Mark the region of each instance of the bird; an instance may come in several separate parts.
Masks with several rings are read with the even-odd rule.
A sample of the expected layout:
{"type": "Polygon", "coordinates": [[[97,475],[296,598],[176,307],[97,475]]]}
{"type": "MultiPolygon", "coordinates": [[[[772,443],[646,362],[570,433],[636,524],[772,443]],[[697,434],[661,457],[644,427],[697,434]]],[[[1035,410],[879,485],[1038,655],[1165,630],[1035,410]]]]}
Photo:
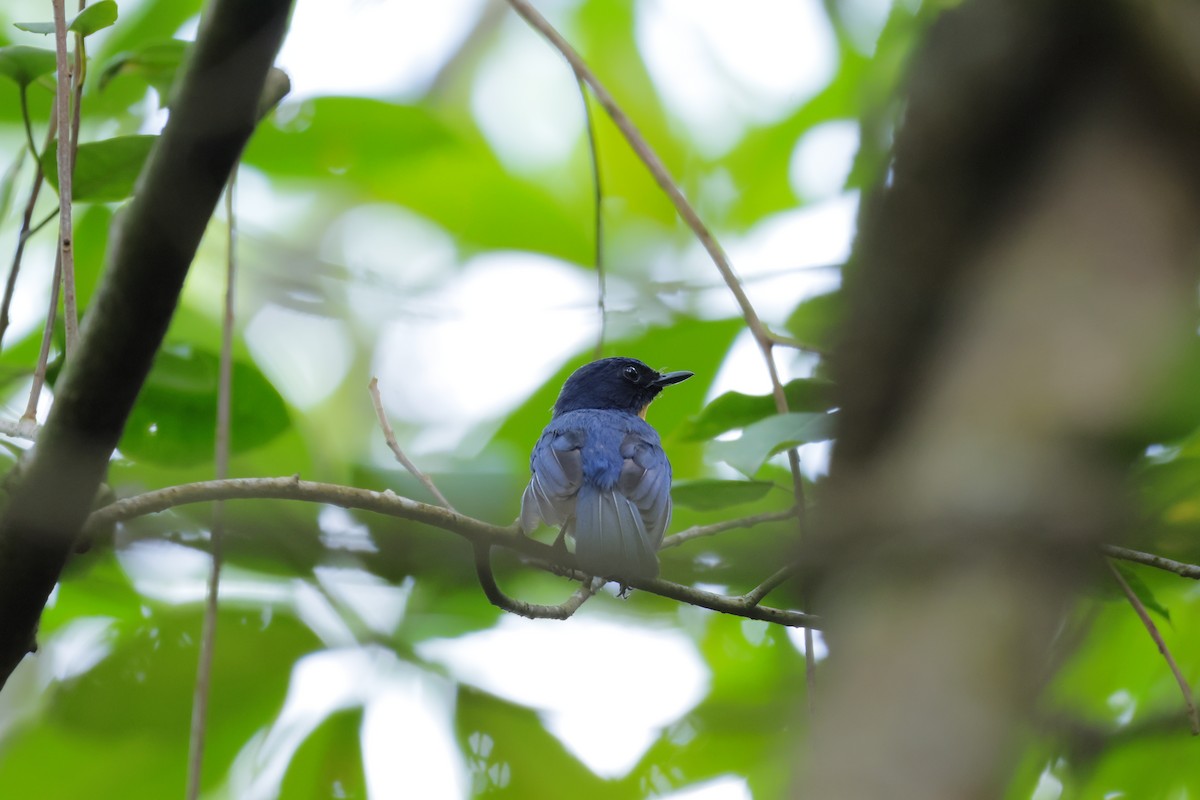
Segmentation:
{"type": "Polygon", "coordinates": [[[659,570],[657,552],[671,517],[671,467],[657,432],[645,419],[648,406],[666,386],[677,384],[695,375],[687,370],[662,373],[633,358],[617,357],[596,360],[577,369],[565,382],[554,405],[551,419],[533,448],[530,460],[531,479],[522,496],[519,528],[528,536],[542,523],[561,527],[557,545],[569,534],[575,542],[575,559],[581,570],[593,576],[618,580],[654,578],[659,570]]]}

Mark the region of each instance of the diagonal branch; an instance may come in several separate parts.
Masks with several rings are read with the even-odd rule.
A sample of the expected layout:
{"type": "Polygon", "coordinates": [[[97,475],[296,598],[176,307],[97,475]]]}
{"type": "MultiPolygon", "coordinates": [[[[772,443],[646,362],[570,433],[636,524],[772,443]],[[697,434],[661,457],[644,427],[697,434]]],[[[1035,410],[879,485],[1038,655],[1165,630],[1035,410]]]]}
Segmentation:
{"type": "Polygon", "coordinates": [[[371,396],[375,411],[387,444],[399,463],[403,466],[424,485],[427,490],[437,499],[442,506],[453,511],[454,507],[440,491],[430,477],[416,466],[400,447],[386,414],[378,387],[378,380],[373,376],[368,385],[368,390],[371,396]]]}
{"type": "Polygon", "coordinates": [[[1169,667],[1179,686],[1193,735],[1200,735],[1200,715],[1195,704],[1189,682],[1184,676],[1143,603],[1120,572],[1111,561],[1106,560],[1107,566],[1141,621],[1169,667]]]}
{"type": "MultiPolygon", "coordinates": [[[[164,336],[195,251],[231,169],[254,128],[265,78],[282,40],[291,3],[287,0],[213,0],[206,10],[197,40],[179,83],[170,118],[143,171],[134,196],[119,219],[112,240],[107,269],[81,333],[79,344],[59,381],[55,402],[0,520],[0,685],[33,645],[37,622],[82,526],[129,413],[164,336]]],[[[69,118],[60,114],[60,131],[69,118]]]]}

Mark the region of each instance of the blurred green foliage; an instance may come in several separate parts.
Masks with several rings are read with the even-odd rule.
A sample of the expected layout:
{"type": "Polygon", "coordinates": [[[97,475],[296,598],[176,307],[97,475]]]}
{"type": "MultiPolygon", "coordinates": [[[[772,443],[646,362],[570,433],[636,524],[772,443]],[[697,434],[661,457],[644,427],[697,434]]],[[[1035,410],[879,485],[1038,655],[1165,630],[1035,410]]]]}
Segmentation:
{"type": "MultiPolygon", "coordinates": [[[[385,320],[355,309],[355,295],[404,295],[407,263],[380,277],[339,262],[319,245],[345,211],[377,203],[400,208],[436,226],[452,240],[458,269],[472,255],[513,249],[590,265],[593,199],[584,138],[560,171],[517,171],[495,152],[473,118],[470,93],[499,34],[471,41],[455,80],[427,96],[400,100],[329,96],[290,102],[262,124],[245,152],[245,167],[294,211],[287,223],[244,225],[241,300],[235,342],[233,476],[301,475],[425,498],[422,487],[383,457],[365,386],[385,320]],[[247,344],[247,328],[272,304],[340,324],[354,350],[319,402],[301,405],[273,386],[282,366],[247,344]]],[[[199,595],[210,510],[187,506],[125,525],[75,559],[47,610],[40,632],[42,655],[25,663],[0,696],[0,793],[9,798],[159,798],[182,793],[202,609],[199,595]],[[192,570],[155,575],[152,566],[169,563],[192,570]]],[[[467,546],[448,534],[365,514],[263,501],[228,506],[227,575],[218,635],[204,777],[207,797],[241,797],[241,775],[280,724],[300,665],[316,653],[385,651],[433,681],[448,670],[421,657],[421,643],[493,629],[502,617],[477,588],[467,546]],[[325,577],[331,568],[353,576],[382,599],[363,605],[339,595],[325,577]],[[402,594],[404,603],[391,625],[372,615],[402,594]]],[[[658,796],[723,776],[741,776],[755,799],[784,797],[803,733],[804,660],[785,631],[635,592],[626,602],[602,594],[580,613],[682,631],[703,660],[711,681],[699,704],[659,732],[628,775],[614,780],[597,776],[548,729],[544,714],[458,679],[452,724],[472,796],[610,798],[658,796]]],[[[596,114],[608,242],[623,258],[606,266],[638,294],[622,302],[646,313],[614,316],[614,335],[604,350],[694,371],[698,377],[664,394],[652,409],[680,482],[672,530],[790,507],[791,479],[775,454],[786,445],[829,438],[832,386],[823,378],[795,379],[785,389],[793,415],[777,416],[771,396],[730,392],[705,402],[744,325],[739,318],[715,318],[692,297],[666,304],[650,267],[668,252],[674,262],[691,242],[669,204],[609,120],[596,114]]],[[[836,69],[827,85],[774,121],[754,122],[725,153],[705,156],[665,105],[639,51],[633,2],[587,0],[559,9],[574,43],[723,236],[745,234],[773,214],[807,204],[788,179],[796,142],[820,123],[851,119],[860,128],[860,148],[846,188],[868,188],[884,170],[905,60],[940,3],[895,2],[869,48],[838,2],[824,4],[836,45],[836,69]],[[717,173],[737,191],[720,202],[706,195],[717,173]]],[[[1046,725],[1030,731],[1009,789],[1010,798],[1071,796],[1180,797],[1200,794],[1200,771],[1171,674],[1121,594],[1085,599],[1068,629],[1081,649],[1067,659],[1047,695],[1046,725]]],[[[86,306],[99,279],[112,222],[153,144],[146,122],[166,101],[187,44],[173,36],[200,11],[200,1],[143,0],[95,38],[74,187],[80,296],[86,306]]],[[[109,478],[119,495],[210,477],[225,221],[219,217],[195,267],[164,349],[133,413],[109,478]]],[[[503,524],[515,518],[529,454],[563,379],[591,353],[578,352],[504,417],[479,422],[472,445],[427,456],[440,487],[466,513],[503,524]]],[[[1200,467],[1192,414],[1171,396],[1170,440],[1133,463],[1142,546],[1182,559],[1200,561],[1200,467]]],[[[5,146],[0,231],[10,253],[36,162],[26,150],[19,91],[27,91],[34,140],[40,148],[51,103],[53,54],[31,48],[6,8],[0,13],[0,128],[5,146]]],[[[284,752],[284,767],[263,797],[367,797],[363,738],[367,703],[361,699],[326,712],[284,752]]],[[[794,524],[778,521],[663,552],[664,576],[742,594],[776,569],[793,543],[794,524]]],[[[1192,681],[1200,674],[1200,595],[1185,580],[1137,566],[1122,568],[1192,681]]],[[[778,328],[819,352],[828,352],[842,303],[835,292],[795,301],[778,328]]],[[[0,380],[10,410],[21,407],[42,334],[35,328],[5,335],[0,380]]],[[[563,600],[571,586],[498,553],[496,575],[511,593],[538,603],[563,600]]],[[[17,303],[44,304],[34,284],[49,278],[44,247],[28,254],[17,303]]],[[[116,6],[106,0],[79,17],[87,32],[100,29],[116,6]]],[[[38,155],[54,186],[57,166],[52,148],[38,155]]],[[[420,433],[421,419],[393,419],[402,435],[420,433]]],[[[57,198],[46,188],[34,219],[50,214],[57,198]]],[[[679,281],[715,279],[680,266],[679,281]]],[[[580,652],[578,659],[615,659],[615,653],[580,652]]],[[[546,46],[524,30],[522,47],[546,46]]]]}

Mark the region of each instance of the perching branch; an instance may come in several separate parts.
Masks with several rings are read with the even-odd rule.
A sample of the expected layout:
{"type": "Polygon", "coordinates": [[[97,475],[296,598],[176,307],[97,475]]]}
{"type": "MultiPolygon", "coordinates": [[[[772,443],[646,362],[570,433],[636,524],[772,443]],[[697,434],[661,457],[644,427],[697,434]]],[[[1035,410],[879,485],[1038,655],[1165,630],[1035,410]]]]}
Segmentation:
{"type": "MultiPolygon", "coordinates": [[[[123,499],[97,510],[88,518],[84,533],[138,517],[193,503],[239,499],[280,499],[322,503],[369,511],[425,524],[460,536],[477,546],[503,547],[528,557],[531,562],[559,571],[577,569],[573,557],[564,551],[523,535],[513,526],[501,527],[450,510],[397,495],[389,490],[378,492],[352,487],[300,480],[299,476],[273,478],[238,478],[179,485],[123,499]]],[[[791,627],[820,627],[820,620],[811,614],[756,605],[741,597],[728,597],[659,579],[629,580],[628,585],[643,591],[727,614],[771,622],[791,627]]]]}
{"type": "MultiPolygon", "coordinates": [[[[231,169],[254,128],[266,75],[283,38],[290,6],[289,0],[260,0],[254,3],[214,0],[206,10],[197,39],[180,79],[169,119],[146,164],[132,199],[120,216],[111,243],[107,268],[92,304],[78,344],[59,381],[54,404],[0,520],[0,685],[32,647],[39,617],[73,547],[125,423],[167,329],[192,258],[231,169]]],[[[60,130],[71,119],[60,112],[60,130]]]]}

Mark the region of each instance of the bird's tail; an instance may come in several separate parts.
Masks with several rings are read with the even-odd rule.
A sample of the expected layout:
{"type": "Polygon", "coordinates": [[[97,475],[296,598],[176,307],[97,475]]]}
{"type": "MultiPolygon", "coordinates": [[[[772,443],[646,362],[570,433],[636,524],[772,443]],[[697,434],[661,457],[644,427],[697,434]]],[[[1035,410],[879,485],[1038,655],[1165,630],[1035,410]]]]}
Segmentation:
{"type": "Polygon", "coordinates": [[[658,559],[639,510],[628,498],[615,490],[602,490],[584,483],[577,496],[574,533],[576,558],[581,568],[597,576],[611,578],[649,578],[658,575],[658,559]]]}

